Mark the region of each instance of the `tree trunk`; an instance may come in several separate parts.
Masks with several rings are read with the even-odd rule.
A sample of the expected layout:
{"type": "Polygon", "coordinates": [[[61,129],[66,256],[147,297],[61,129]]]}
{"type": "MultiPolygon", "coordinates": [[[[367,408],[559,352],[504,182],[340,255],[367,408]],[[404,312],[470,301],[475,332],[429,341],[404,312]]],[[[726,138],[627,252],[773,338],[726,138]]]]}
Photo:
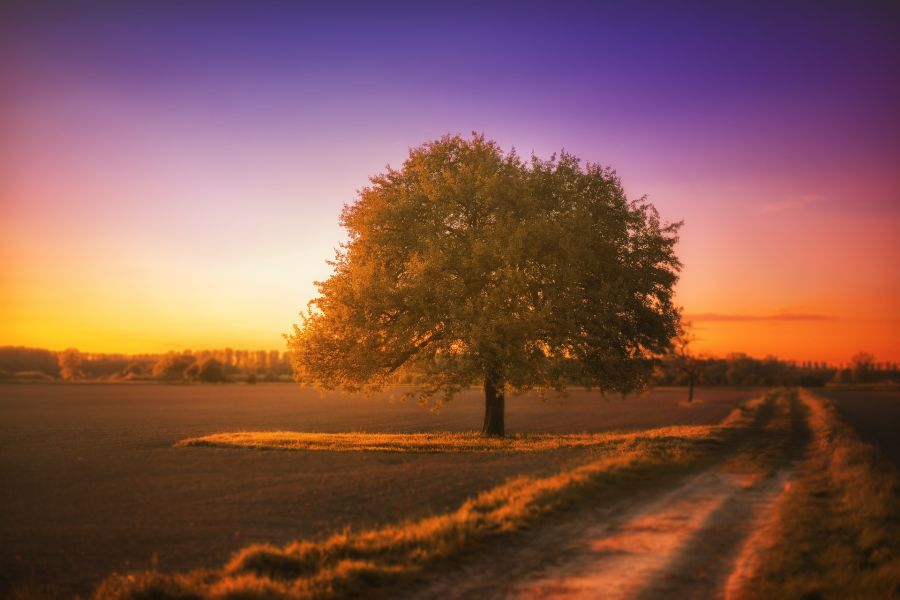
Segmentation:
{"type": "Polygon", "coordinates": [[[489,373],[485,378],[484,388],[485,394],[485,413],[482,434],[486,436],[491,436],[502,437],[505,435],[504,414],[505,407],[504,386],[501,378],[489,373]]]}
{"type": "Polygon", "coordinates": [[[688,402],[692,402],[694,394],[695,375],[691,375],[690,374],[689,379],[688,402]]]}

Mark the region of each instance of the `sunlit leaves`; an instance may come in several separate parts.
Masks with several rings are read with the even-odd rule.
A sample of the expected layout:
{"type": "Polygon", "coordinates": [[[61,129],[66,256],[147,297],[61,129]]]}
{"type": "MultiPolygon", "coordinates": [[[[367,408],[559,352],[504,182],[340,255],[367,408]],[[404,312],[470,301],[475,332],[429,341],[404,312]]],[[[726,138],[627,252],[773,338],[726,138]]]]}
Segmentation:
{"type": "Polygon", "coordinates": [[[328,388],[372,388],[404,378],[419,383],[421,394],[448,396],[494,372],[516,391],[579,384],[623,392],[642,387],[650,373],[650,359],[667,349],[679,317],[671,297],[680,264],[674,254],[678,225],[664,224],[647,200],[629,201],[613,171],[591,164],[583,165],[571,154],[525,162],[477,134],[469,140],[451,135],[413,150],[402,168],[377,175],[340,217],[350,236],[333,263],[334,274],[319,285],[319,293],[290,340],[298,379],[328,388]]]}

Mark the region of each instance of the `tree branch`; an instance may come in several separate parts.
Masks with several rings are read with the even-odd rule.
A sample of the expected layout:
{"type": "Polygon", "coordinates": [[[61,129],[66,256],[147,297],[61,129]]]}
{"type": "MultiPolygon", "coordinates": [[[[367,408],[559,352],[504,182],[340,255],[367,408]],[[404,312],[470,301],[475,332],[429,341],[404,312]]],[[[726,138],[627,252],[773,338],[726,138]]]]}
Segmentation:
{"type": "Polygon", "coordinates": [[[391,364],[385,374],[390,375],[404,364],[414,355],[426,347],[430,343],[439,337],[440,337],[440,332],[430,332],[425,338],[408,350],[402,353],[400,357],[391,364]]]}

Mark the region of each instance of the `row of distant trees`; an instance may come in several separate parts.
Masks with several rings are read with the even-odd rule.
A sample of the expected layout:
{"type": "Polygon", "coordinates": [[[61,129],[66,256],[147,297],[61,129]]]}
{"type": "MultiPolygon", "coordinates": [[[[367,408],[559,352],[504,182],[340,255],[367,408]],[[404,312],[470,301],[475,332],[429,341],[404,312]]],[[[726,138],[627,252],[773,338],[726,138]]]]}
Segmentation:
{"type": "MultiPolygon", "coordinates": [[[[70,349],[60,352],[24,347],[0,347],[0,379],[91,381],[195,381],[199,382],[256,381],[292,381],[292,370],[289,353],[276,351],[254,351],[225,349],[132,355],[85,353],[70,349]]],[[[740,353],[730,354],[724,358],[700,357],[674,352],[657,364],[653,378],[655,385],[690,385],[692,377],[695,384],[707,386],[776,386],[783,385],[822,386],[832,384],[859,384],[885,382],[900,382],[900,363],[877,362],[871,353],[857,353],[848,364],[839,365],[810,361],[804,362],[784,361],[771,356],[760,359],[740,353]]]]}
{"type": "Polygon", "coordinates": [[[690,385],[692,378],[697,385],[718,386],[798,386],[814,387],[836,384],[860,384],[890,382],[900,382],[900,364],[893,362],[878,362],[872,354],[863,352],[855,354],[848,364],[835,365],[817,361],[784,361],[772,356],[759,359],[740,353],[730,354],[723,358],[695,356],[675,351],[659,363],[654,374],[656,385],[690,385]]]}
{"type": "Polygon", "coordinates": [[[231,349],[172,352],[164,354],[141,354],[137,355],[86,353],[73,349],[57,352],[41,349],[18,347],[0,347],[0,379],[36,380],[97,381],[190,381],[209,382],[246,381],[291,381],[292,371],[288,353],[275,350],[267,351],[235,350],[231,349]]]}

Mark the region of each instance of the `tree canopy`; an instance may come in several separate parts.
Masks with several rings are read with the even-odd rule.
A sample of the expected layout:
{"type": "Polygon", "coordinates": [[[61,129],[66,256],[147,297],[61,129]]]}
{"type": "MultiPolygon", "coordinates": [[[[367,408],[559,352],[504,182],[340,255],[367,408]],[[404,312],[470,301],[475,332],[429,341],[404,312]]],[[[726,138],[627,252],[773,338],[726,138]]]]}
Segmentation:
{"type": "Polygon", "coordinates": [[[504,153],[496,143],[476,134],[469,139],[449,135],[414,149],[399,170],[390,168],[378,175],[343,210],[340,220],[350,239],[336,252],[331,277],[317,284],[319,293],[288,340],[298,381],[331,389],[377,389],[405,373],[415,373],[419,396],[448,398],[476,382],[486,386],[485,433],[503,434],[503,392],[585,385],[624,393],[644,387],[652,371],[652,359],[668,349],[680,318],[671,294],[681,266],[674,252],[679,224],[664,224],[646,198],[629,201],[615,172],[564,152],[545,161],[535,157],[525,163],[515,152],[504,153]]]}

